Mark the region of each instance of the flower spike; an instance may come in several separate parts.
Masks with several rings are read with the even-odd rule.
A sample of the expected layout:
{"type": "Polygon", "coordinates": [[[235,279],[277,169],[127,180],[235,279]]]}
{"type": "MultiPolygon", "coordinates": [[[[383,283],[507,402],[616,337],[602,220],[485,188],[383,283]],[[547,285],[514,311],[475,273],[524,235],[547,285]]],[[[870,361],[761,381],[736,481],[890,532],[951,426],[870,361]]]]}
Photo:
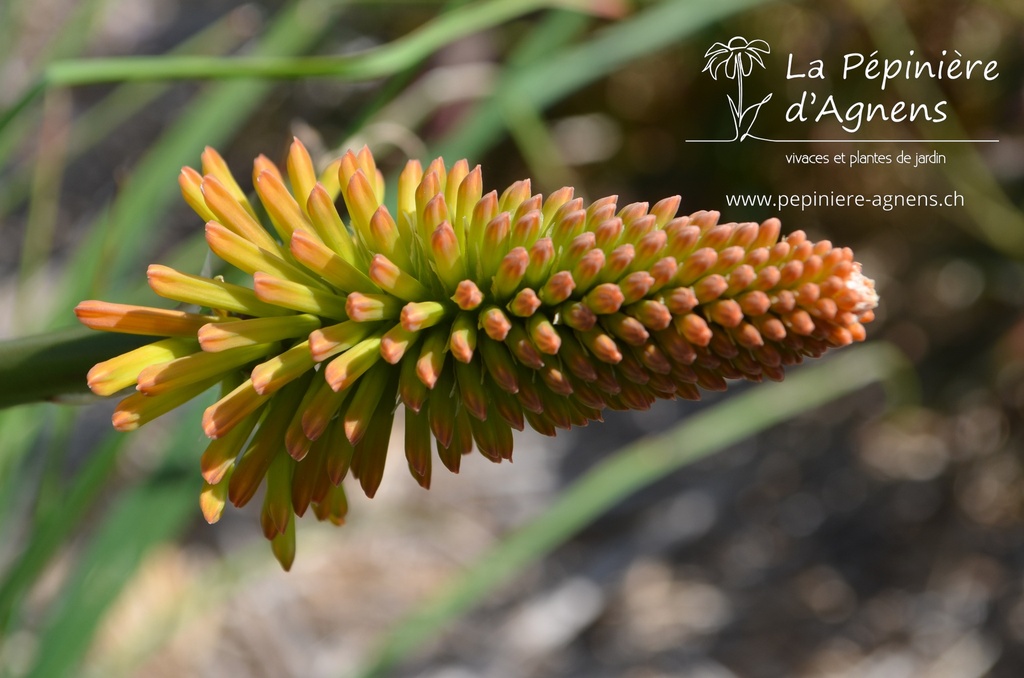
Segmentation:
{"type": "MultiPolygon", "coordinates": [[[[567,186],[546,197],[532,194],[529,180],[485,193],[480,167],[410,161],[400,175],[395,216],[384,207],[384,181],[368,148],[346,154],[318,174],[306,149],[295,139],[283,171],[262,155],[254,164],[253,185],[270,221],[263,224],[222,157],[208,147],[200,171],[185,167],[178,179],[184,198],[205,223],[209,248],[252,280],[246,286],[151,265],[149,284],[161,296],[199,308],[174,311],[85,300],[75,310],[82,323],[97,330],[154,336],[153,343],[94,366],[88,385],[101,396],[136,386],[117,408],[112,422],[119,430],[133,430],[219,384],[221,397],[203,415],[203,432],[213,439],[202,458],[202,512],[212,523],[228,503],[243,505],[266,483],[261,525],[283,567],[289,568],[295,555],[295,517],[310,509],[318,519],[343,524],[349,504],[340,483],[350,470],[369,497],[380,486],[397,404],[405,405],[405,460],[416,483],[430,487],[432,438],[441,464],[455,473],[473,445],[493,463],[512,458],[512,431],[528,424],[543,435],[602,419],[602,409],[647,409],[658,398],[699,399],[700,389],[723,390],[730,379],[782,379],[785,367],[864,338],[879,298],[849,249],[809,240],[801,230],[781,238],[781,222],[723,223],[715,210],[679,216],[680,196],[620,206],[615,195],[586,204],[567,186]]],[[[710,72],[748,70],[729,45],[708,56],[710,72]]]]}

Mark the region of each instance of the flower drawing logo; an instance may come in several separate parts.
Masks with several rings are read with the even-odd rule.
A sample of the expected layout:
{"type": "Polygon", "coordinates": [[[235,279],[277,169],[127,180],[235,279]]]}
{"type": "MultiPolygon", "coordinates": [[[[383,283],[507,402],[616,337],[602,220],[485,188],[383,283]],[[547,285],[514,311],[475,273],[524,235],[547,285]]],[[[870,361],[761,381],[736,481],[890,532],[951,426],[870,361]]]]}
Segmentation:
{"type": "Polygon", "coordinates": [[[750,131],[762,106],[772,98],[770,93],[757,103],[744,107],[743,79],[751,74],[755,63],[762,68],[766,68],[761,55],[770,53],[770,47],[766,41],[760,39],[750,40],[740,36],[735,36],[728,43],[716,42],[704,53],[707,60],[703,72],[709,72],[716,81],[720,72],[728,79],[737,81],[737,96],[735,100],[727,94],[735,128],[735,136],[727,141],[742,141],[749,137],[756,138],[750,131]]]}

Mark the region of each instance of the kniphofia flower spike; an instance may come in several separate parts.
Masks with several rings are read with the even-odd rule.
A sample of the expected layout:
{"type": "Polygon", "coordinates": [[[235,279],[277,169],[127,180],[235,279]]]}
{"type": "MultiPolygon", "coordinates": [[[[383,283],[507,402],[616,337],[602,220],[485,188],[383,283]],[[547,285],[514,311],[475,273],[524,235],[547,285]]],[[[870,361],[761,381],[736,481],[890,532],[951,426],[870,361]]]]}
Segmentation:
{"type": "Polygon", "coordinates": [[[209,249],[253,280],[249,287],[151,265],[148,280],[155,293],[198,310],[164,310],[86,300],[75,309],[80,321],[95,329],[158,336],[155,342],[97,365],[88,374],[91,390],[108,396],[134,385],[112,415],[115,429],[132,431],[216,385],[222,396],[203,415],[203,431],[212,439],[202,456],[202,509],[209,522],[217,521],[227,501],[242,507],[266,483],[261,518],[263,531],[285,569],[294,559],[295,518],[311,508],[317,518],[341,524],[348,508],[341,480],[351,473],[370,497],[380,483],[397,403],[405,404],[405,456],[416,482],[429,488],[434,454],[453,473],[473,447],[495,463],[512,457],[513,431],[529,426],[546,435],[601,419],[602,409],[647,409],[657,398],[699,399],[700,389],[724,390],[727,379],[782,380],[784,367],[863,338],[878,298],[849,249],[809,241],[800,230],[780,239],[780,221],[720,225],[717,211],[676,217],[680,197],[618,207],[615,195],[587,204],[566,187],[546,197],[532,194],[529,180],[485,194],[479,166],[409,161],[398,181],[397,213],[384,206],[384,181],[368,149],[347,153],[317,177],[307,149],[295,141],[284,173],[262,156],[256,160],[252,183],[270,222],[266,229],[221,157],[211,148],[202,155],[202,173],[185,167],[179,178],[184,198],[205,221],[209,249]],[[335,206],[340,193],[347,224],[335,206]]]}

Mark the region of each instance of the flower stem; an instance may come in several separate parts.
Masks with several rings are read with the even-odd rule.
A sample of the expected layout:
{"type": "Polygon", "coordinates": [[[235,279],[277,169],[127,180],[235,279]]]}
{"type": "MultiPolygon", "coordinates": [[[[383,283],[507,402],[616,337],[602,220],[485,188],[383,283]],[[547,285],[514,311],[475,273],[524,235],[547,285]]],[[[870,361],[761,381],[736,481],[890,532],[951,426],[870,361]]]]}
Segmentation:
{"type": "Polygon", "coordinates": [[[0,342],[0,382],[10,386],[0,390],[0,408],[53,399],[63,396],[88,393],[86,376],[92,365],[159,339],[154,337],[101,332],[78,327],[48,333],[0,342]]]}
{"type": "Polygon", "coordinates": [[[0,131],[50,86],[69,86],[113,82],[175,80],[183,79],[335,77],[351,81],[373,79],[398,73],[424,59],[441,47],[457,39],[557,3],[552,0],[490,0],[486,2],[468,4],[440,16],[405,36],[378,48],[353,55],[297,57],[237,57],[181,55],[167,55],[59,60],[50,64],[39,80],[10,107],[0,113],[0,131]]]}

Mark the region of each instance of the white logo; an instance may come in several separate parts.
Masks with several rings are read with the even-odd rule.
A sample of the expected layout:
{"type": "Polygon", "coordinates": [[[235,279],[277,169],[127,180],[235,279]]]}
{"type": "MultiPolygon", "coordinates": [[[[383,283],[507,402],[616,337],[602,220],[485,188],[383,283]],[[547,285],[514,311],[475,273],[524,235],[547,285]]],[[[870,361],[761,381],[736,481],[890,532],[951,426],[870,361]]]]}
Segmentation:
{"type": "Polygon", "coordinates": [[[755,63],[762,68],[766,68],[761,55],[770,53],[770,47],[766,41],[760,39],[750,40],[740,36],[735,36],[727,43],[715,42],[704,55],[707,61],[703,72],[709,72],[716,81],[720,71],[728,79],[737,81],[737,98],[727,95],[735,129],[735,136],[731,139],[721,141],[742,141],[748,138],[761,139],[750,132],[762,106],[772,98],[771,92],[757,103],[744,107],[743,78],[751,74],[755,63]]]}

